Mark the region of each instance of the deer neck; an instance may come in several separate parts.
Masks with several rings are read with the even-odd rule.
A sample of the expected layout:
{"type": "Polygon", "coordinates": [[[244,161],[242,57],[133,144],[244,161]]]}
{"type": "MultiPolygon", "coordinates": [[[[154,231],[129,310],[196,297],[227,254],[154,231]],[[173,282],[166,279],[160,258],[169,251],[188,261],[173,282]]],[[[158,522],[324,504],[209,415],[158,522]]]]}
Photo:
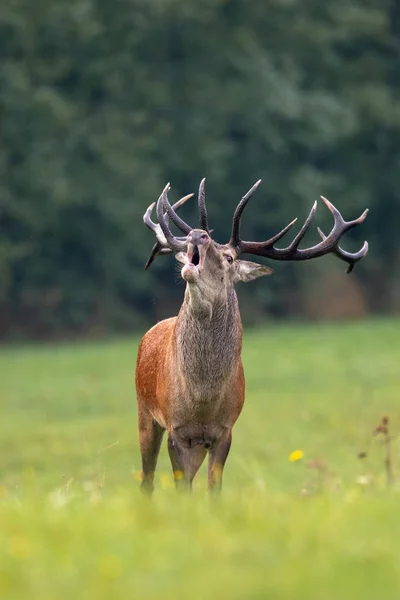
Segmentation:
{"type": "Polygon", "coordinates": [[[177,361],[184,377],[191,387],[195,387],[202,396],[224,384],[224,383],[238,366],[240,358],[242,339],[242,326],[236,293],[233,287],[226,290],[211,301],[199,296],[198,288],[187,285],[184,301],[177,319],[175,332],[176,342],[177,361]]]}

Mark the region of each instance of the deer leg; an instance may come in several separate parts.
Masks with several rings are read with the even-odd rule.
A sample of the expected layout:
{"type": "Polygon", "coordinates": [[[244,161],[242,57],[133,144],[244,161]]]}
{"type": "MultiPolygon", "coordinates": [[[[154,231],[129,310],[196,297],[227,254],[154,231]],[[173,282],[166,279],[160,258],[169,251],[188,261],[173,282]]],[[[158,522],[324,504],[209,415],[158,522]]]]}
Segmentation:
{"type": "Polygon", "coordinates": [[[206,448],[201,446],[189,447],[184,446],[178,443],[169,434],[168,441],[168,450],[172,466],[176,488],[188,491],[191,491],[192,487],[192,482],[198,470],[203,462],[207,452],[206,448]]]}
{"type": "Polygon", "coordinates": [[[221,490],[223,469],[230,450],[232,438],[232,433],[230,429],[215,442],[211,448],[209,453],[208,476],[208,488],[210,492],[218,492],[221,490]]]}
{"type": "Polygon", "coordinates": [[[155,421],[149,411],[143,409],[139,411],[139,440],[142,459],[142,477],[141,490],[145,493],[151,495],[154,489],[154,478],[158,457],[163,436],[165,430],[155,421]]]}

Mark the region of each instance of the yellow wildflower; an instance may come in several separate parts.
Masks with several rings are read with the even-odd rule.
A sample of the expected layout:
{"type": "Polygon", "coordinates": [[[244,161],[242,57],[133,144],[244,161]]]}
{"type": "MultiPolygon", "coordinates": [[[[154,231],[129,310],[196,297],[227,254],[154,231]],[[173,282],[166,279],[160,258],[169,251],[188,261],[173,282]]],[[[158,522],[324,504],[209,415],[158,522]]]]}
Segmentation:
{"type": "Polygon", "coordinates": [[[302,459],[304,455],[303,451],[301,450],[294,450],[289,456],[289,461],[292,462],[296,462],[302,459]]]}

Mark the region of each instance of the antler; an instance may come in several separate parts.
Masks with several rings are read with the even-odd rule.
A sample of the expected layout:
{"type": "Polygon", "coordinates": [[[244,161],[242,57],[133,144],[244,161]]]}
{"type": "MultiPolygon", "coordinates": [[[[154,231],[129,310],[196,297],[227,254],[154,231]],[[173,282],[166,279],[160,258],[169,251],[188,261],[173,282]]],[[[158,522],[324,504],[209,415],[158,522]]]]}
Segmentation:
{"type": "MultiPolygon", "coordinates": [[[[300,261],[312,259],[330,253],[334,254],[349,265],[346,272],[350,273],[357,262],[366,256],[369,247],[367,241],[357,253],[351,253],[344,250],[339,246],[339,241],[345,232],[362,223],[368,214],[368,209],[357,219],[346,222],[335,206],[325,198],[321,196],[323,201],[333,216],[334,220],[334,225],[328,237],[318,228],[322,241],[311,248],[300,249],[299,245],[308,230],[317,208],[317,202],[315,202],[305,222],[288,247],[284,248],[277,248],[273,245],[282,238],[293,226],[298,219],[295,219],[269,240],[261,242],[244,241],[240,239],[240,225],[242,213],[249,200],[260,184],[259,179],[239,202],[233,217],[231,238],[229,243],[238,254],[246,253],[282,261],[300,261]]],[[[186,235],[193,229],[174,212],[194,194],[187,195],[171,206],[166,196],[171,186],[167,184],[157,202],[149,206],[143,218],[145,224],[156,234],[157,242],[154,246],[145,267],[146,270],[158,254],[167,254],[184,249],[186,245],[186,237],[175,237],[169,227],[169,217],[186,235]],[[155,224],[151,219],[151,213],[155,205],[159,223],[155,224]]],[[[210,233],[205,202],[205,178],[200,183],[198,198],[200,224],[201,228],[210,233]]]]}
{"type": "MultiPolygon", "coordinates": [[[[210,232],[208,224],[208,220],[205,199],[205,178],[203,178],[200,184],[199,189],[198,196],[199,218],[200,228],[204,230],[209,234],[210,232]]],[[[176,204],[171,206],[166,198],[164,198],[164,203],[166,211],[168,215],[174,223],[181,231],[187,235],[193,228],[184,221],[176,214],[175,209],[177,208],[176,204]]]]}
{"type": "Polygon", "coordinates": [[[174,211],[178,209],[189,199],[194,195],[193,193],[183,197],[172,206],[168,203],[167,194],[170,188],[170,184],[167,184],[157,202],[152,203],[146,211],[143,217],[143,221],[148,228],[155,233],[157,240],[145,265],[145,270],[147,270],[158,254],[169,254],[177,250],[183,249],[186,245],[186,237],[174,237],[170,230],[168,224],[170,216],[173,221],[179,227],[178,221],[183,224],[180,228],[185,227],[184,232],[188,233],[192,228],[183,221],[174,211]],[[152,221],[151,216],[153,209],[157,203],[156,211],[159,222],[158,225],[152,221]],[[163,214],[163,209],[167,210],[163,214]]]}
{"type": "Polygon", "coordinates": [[[205,178],[203,178],[199,186],[198,199],[199,214],[200,228],[204,230],[208,233],[210,233],[208,224],[208,220],[205,199],[205,178]]]}
{"type": "Polygon", "coordinates": [[[301,261],[316,258],[331,252],[349,264],[347,273],[351,272],[356,262],[362,259],[368,253],[368,245],[366,241],[358,253],[350,253],[340,248],[339,241],[343,234],[364,221],[368,213],[368,209],[357,219],[346,222],[336,207],[325,198],[321,196],[323,201],[330,211],[334,219],[334,225],[328,237],[318,228],[322,241],[311,248],[299,249],[299,244],[305,235],[316,212],[317,202],[315,202],[304,224],[289,246],[285,248],[277,248],[273,245],[285,235],[298,219],[295,219],[277,234],[265,242],[248,242],[240,239],[240,221],[242,213],[248,201],[262,181],[260,179],[240,201],[234,213],[231,238],[229,243],[235,249],[238,254],[246,253],[282,261],[301,261]]]}
{"type": "MultiPolygon", "coordinates": [[[[345,273],[351,273],[354,268],[355,264],[360,260],[367,254],[369,247],[368,241],[365,241],[363,246],[358,253],[350,253],[344,250],[340,247],[338,241],[331,251],[335,255],[340,259],[348,263],[348,266],[345,273]]],[[[317,230],[322,239],[326,241],[327,237],[318,226],[317,230]]],[[[368,213],[368,209],[363,213],[362,217],[364,216],[363,221],[368,213]]]]}

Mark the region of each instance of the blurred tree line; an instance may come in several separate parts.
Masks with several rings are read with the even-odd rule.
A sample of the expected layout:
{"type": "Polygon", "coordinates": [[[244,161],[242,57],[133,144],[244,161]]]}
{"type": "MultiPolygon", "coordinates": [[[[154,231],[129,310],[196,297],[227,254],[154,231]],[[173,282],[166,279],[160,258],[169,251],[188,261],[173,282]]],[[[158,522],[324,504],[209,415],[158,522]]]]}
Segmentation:
{"type": "MultiPolygon", "coordinates": [[[[247,322],[290,314],[320,317],[396,311],[400,304],[399,260],[400,186],[400,4],[394,0],[201,0],[6,0],[0,4],[1,97],[0,116],[0,336],[30,335],[35,337],[140,328],[162,316],[174,314],[184,288],[175,284],[174,259],[160,256],[147,273],[142,269],[154,240],[141,221],[146,207],[155,200],[168,180],[172,183],[170,200],[196,190],[201,178],[206,175],[210,221],[218,241],[227,241],[236,202],[259,177],[264,182],[244,214],[244,236],[264,240],[297,216],[302,220],[320,193],[333,201],[347,219],[358,217],[367,206],[371,212],[364,225],[350,234],[343,245],[354,251],[368,238],[371,252],[350,277],[343,276],[343,263],[331,257],[297,265],[275,263],[276,276],[242,289],[242,312],[247,322]]],[[[325,207],[320,203],[317,221],[327,231],[332,223],[325,207]]],[[[182,216],[197,225],[195,204],[182,208],[182,216]]]]}

